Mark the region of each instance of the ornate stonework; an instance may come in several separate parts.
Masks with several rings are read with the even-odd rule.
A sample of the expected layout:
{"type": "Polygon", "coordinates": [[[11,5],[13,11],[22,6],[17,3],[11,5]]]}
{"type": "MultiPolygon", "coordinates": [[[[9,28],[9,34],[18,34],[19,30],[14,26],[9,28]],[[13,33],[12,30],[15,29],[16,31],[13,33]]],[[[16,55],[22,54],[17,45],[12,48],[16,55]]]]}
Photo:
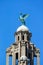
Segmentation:
{"type": "MultiPolygon", "coordinates": [[[[37,60],[36,64],[37,62],[37,65],[40,65],[40,50],[37,48],[36,47],[31,41],[31,37],[32,33],[31,35],[30,31],[26,30],[23,31],[21,28],[20,30],[18,29],[20,31],[16,31],[15,35],[16,41],[16,42],[12,44],[8,49],[7,47],[6,54],[6,65],[9,65],[9,56],[12,56],[12,65],[16,65],[16,56],[18,60],[18,65],[26,65],[31,64],[29,65],[34,65],[34,58],[35,56],[37,60]]],[[[26,28],[25,24],[24,26],[23,24],[24,28],[26,28]]]]}

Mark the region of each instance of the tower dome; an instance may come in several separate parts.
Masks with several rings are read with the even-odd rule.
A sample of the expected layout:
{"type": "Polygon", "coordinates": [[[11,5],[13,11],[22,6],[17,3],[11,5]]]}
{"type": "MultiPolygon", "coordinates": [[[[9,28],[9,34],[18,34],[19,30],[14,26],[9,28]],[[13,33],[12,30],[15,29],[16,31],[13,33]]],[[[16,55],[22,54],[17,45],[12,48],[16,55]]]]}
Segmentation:
{"type": "Polygon", "coordinates": [[[23,26],[18,27],[17,32],[22,31],[28,31],[28,29],[25,25],[21,25],[23,26]]]}
{"type": "Polygon", "coordinates": [[[22,25],[18,27],[15,34],[16,36],[16,42],[24,41],[28,41],[29,39],[29,42],[31,37],[31,33],[28,28],[29,27],[24,26],[26,25],[22,25]]]}

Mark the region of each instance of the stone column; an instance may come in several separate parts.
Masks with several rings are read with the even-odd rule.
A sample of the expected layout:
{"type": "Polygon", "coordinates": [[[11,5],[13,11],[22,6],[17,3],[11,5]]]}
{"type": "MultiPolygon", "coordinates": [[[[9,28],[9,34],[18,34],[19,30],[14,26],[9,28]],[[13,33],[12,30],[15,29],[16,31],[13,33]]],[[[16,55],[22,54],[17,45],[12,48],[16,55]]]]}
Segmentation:
{"type": "Polygon", "coordinates": [[[40,55],[41,54],[37,53],[37,65],[40,65],[40,55]]]}
{"type": "Polygon", "coordinates": [[[25,37],[25,41],[27,41],[27,37],[26,32],[24,36],[25,36],[24,39],[25,37]]]}
{"type": "Polygon", "coordinates": [[[33,44],[31,44],[31,48],[32,46],[30,57],[31,55],[30,60],[30,65],[34,65],[34,60],[33,49],[33,44]]]}
{"type": "Polygon", "coordinates": [[[12,65],[16,65],[16,53],[13,52],[12,59],[12,65]]]}
{"type": "Polygon", "coordinates": [[[10,54],[6,53],[6,65],[9,65],[9,55],[10,54]]]}
{"type": "Polygon", "coordinates": [[[19,62],[21,55],[21,46],[19,42],[19,47],[18,58],[18,62],[19,60],[18,65],[20,65],[20,60],[19,62]]]}

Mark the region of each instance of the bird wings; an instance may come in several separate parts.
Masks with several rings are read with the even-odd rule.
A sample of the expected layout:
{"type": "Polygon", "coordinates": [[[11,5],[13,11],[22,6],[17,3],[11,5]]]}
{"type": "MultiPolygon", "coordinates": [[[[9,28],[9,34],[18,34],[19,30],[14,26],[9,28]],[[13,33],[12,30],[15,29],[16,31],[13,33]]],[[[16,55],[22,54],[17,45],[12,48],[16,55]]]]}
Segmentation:
{"type": "Polygon", "coordinates": [[[25,14],[21,17],[25,20],[29,15],[28,14],[25,14]]]}
{"type": "Polygon", "coordinates": [[[19,19],[22,23],[23,24],[25,25],[25,20],[29,15],[28,14],[24,14],[20,13],[20,15],[19,19]]]}

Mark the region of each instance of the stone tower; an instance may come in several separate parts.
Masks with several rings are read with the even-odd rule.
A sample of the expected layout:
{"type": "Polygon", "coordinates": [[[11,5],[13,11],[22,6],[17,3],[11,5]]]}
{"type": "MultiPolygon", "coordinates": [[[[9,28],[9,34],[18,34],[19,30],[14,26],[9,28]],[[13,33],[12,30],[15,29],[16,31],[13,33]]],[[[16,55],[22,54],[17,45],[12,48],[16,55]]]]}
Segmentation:
{"type": "Polygon", "coordinates": [[[36,60],[36,65],[40,65],[40,50],[37,48],[36,47],[31,41],[32,34],[29,30],[25,25],[20,25],[22,26],[18,27],[17,31],[15,33],[15,43],[13,43],[8,49],[7,47],[6,54],[6,65],[9,65],[9,56],[12,56],[12,65],[16,65],[16,59],[18,59],[18,65],[34,65],[34,57],[36,57],[37,61],[36,60]]]}

